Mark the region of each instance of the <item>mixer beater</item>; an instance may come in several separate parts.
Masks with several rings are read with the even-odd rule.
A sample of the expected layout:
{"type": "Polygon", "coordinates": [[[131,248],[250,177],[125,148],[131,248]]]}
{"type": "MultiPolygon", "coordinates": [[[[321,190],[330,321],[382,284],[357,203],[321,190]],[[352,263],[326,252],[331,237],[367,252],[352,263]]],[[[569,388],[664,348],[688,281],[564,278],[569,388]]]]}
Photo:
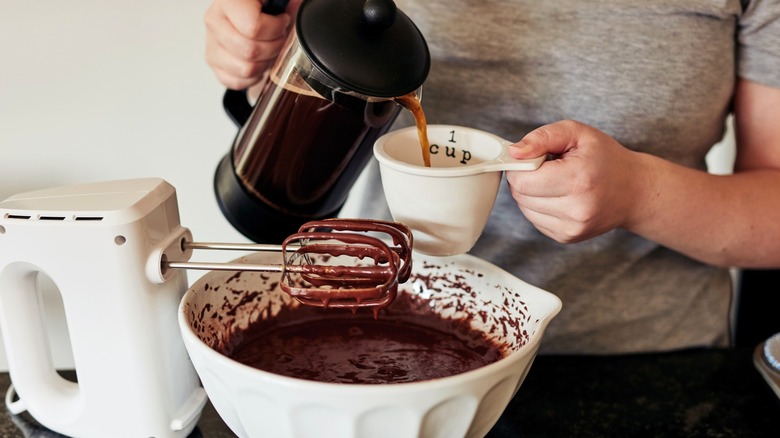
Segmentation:
{"type": "Polygon", "coordinates": [[[287,237],[281,245],[261,244],[194,242],[183,238],[181,243],[183,251],[196,250],[225,250],[282,252],[282,264],[215,263],[161,260],[163,270],[180,269],[280,272],[280,288],[304,305],[332,308],[372,308],[376,310],[386,307],[394,300],[399,284],[408,280],[411,269],[412,234],[409,228],[400,223],[375,220],[335,218],[308,222],[301,226],[298,232],[287,237]]]}

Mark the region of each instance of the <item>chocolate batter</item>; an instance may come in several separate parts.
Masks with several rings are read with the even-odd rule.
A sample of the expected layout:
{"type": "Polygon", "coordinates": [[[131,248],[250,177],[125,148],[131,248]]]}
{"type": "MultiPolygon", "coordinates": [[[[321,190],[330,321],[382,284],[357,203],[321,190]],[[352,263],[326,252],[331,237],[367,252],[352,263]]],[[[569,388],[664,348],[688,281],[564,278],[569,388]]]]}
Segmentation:
{"type": "MultiPolygon", "coordinates": [[[[385,384],[421,381],[451,376],[493,363],[523,347],[539,322],[539,316],[531,313],[520,291],[485,281],[483,272],[444,259],[440,262],[418,261],[409,280],[400,286],[395,301],[381,309],[322,307],[302,304],[279,288],[279,275],[260,272],[240,271],[229,277],[215,276],[216,283],[205,282],[198,291],[204,295],[204,302],[190,304],[186,310],[193,329],[204,342],[220,353],[246,365],[277,374],[317,381],[342,383],[385,384]],[[213,296],[221,297],[217,300],[205,300],[213,296]]],[[[265,258],[255,256],[248,261],[264,262],[265,258]]]]}
{"type": "Polygon", "coordinates": [[[444,319],[432,313],[413,313],[410,309],[422,308],[419,298],[400,293],[395,303],[377,318],[362,313],[338,312],[333,309],[325,310],[304,306],[286,310],[270,320],[259,320],[246,330],[234,334],[230,343],[234,350],[228,355],[236,361],[269,372],[303,379],[337,383],[364,384],[382,384],[421,381],[455,375],[490,364],[504,356],[506,348],[488,339],[482,332],[471,329],[468,321],[444,319]]]}

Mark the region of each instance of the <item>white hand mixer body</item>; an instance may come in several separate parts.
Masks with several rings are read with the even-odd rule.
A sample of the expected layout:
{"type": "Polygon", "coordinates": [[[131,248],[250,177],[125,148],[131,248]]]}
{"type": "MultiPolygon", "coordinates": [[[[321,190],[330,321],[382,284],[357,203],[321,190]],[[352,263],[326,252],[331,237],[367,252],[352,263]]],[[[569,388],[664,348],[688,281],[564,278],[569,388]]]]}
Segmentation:
{"type": "Polygon", "coordinates": [[[161,272],[161,256],[187,260],[192,252],[181,248],[181,239],[191,240],[190,231],[180,225],[175,188],[160,178],[147,178],[55,188],[16,195],[0,203],[0,321],[12,384],[5,401],[13,414],[26,410],[43,426],[65,435],[84,437],[186,437],[195,427],[207,398],[186,352],[177,323],[178,306],[187,286],[186,271],[171,269],[161,272]],[[35,278],[42,274],[48,276],[60,290],[69,332],[78,382],[68,381],[55,372],[35,278]],[[13,391],[20,397],[14,402],[13,391]]]}

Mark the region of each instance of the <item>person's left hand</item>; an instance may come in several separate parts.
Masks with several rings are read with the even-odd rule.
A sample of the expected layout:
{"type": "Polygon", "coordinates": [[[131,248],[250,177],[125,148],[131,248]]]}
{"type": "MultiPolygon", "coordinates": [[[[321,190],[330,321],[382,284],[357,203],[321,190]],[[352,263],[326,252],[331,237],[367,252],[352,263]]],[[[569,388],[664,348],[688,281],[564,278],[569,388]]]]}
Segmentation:
{"type": "Polygon", "coordinates": [[[520,209],[539,231],[558,242],[567,243],[578,242],[601,234],[617,227],[625,227],[640,208],[644,194],[642,183],[648,169],[643,164],[644,155],[627,149],[605,133],[582,123],[566,120],[543,126],[529,133],[521,140],[510,147],[510,155],[519,159],[536,157],[545,154],[553,157],[535,171],[511,171],[506,173],[512,194],[520,209]]]}

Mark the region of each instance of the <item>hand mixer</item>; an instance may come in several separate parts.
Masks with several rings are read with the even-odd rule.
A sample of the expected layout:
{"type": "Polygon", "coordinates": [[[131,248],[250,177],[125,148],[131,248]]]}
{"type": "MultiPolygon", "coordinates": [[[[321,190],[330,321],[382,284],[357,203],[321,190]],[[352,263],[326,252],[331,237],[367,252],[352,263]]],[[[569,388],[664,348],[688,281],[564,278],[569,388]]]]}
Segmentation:
{"type": "Polygon", "coordinates": [[[309,223],[279,245],[195,243],[188,229],[180,225],[175,188],[160,178],[145,178],[55,188],[15,195],[0,203],[0,321],[12,384],[5,399],[11,413],[29,412],[41,425],[65,435],[84,437],[185,437],[194,429],[207,397],[189,360],[177,324],[178,305],[187,287],[186,269],[263,270],[281,272],[280,287],[306,305],[381,308],[393,300],[399,282],[407,280],[411,266],[411,232],[402,225],[389,222],[335,219],[309,223]],[[54,370],[45,320],[38,296],[38,276],[47,275],[59,289],[65,311],[78,382],[67,381],[54,370]],[[281,265],[216,264],[188,262],[193,249],[269,250],[282,252],[281,265]]]}

